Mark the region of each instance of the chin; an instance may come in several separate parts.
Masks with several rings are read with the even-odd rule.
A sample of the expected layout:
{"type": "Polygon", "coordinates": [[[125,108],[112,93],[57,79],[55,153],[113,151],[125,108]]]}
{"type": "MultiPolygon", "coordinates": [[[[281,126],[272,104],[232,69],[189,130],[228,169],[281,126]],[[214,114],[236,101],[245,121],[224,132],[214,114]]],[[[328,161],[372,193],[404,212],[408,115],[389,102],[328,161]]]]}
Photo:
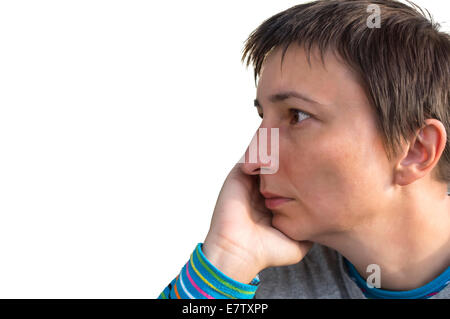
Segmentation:
{"type": "Polygon", "coordinates": [[[309,240],[307,234],[303,231],[297,227],[297,223],[295,223],[287,217],[280,214],[274,214],[273,218],[272,219],[272,226],[281,232],[288,237],[294,240],[299,241],[309,240]]]}

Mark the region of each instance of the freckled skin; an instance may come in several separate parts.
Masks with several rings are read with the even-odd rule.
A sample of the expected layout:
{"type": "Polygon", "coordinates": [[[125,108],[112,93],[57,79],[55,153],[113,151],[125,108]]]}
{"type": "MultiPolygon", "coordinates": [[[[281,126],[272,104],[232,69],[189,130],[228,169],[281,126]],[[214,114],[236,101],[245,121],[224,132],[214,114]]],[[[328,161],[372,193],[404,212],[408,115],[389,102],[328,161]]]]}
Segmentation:
{"type": "MultiPolygon", "coordinates": [[[[264,174],[261,169],[268,166],[261,159],[255,163],[249,161],[233,167],[223,185],[215,207],[210,229],[203,245],[205,256],[218,268],[235,280],[248,283],[260,271],[268,267],[289,265],[300,262],[314,242],[334,249],[350,261],[362,276],[366,276],[366,267],[375,262],[383,272],[382,288],[392,290],[408,290],[418,288],[434,278],[448,267],[450,258],[450,199],[446,192],[447,185],[434,179],[431,174],[444,150],[447,134],[444,125],[437,119],[425,119],[425,125],[403,143],[400,155],[389,162],[383,147],[382,136],[377,129],[375,112],[370,105],[360,81],[345,64],[328,51],[324,58],[324,66],[316,51],[312,51],[310,66],[302,48],[291,44],[281,65],[281,49],[273,50],[264,62],[257,90],[258,111],[263,117],[260,128],[279,128],[279,156],[276,173],[264,174]],[[269,210],[265,205],[261,193],[267,192],[293,199],[269,210]],[[319,104],[292,97],[281,99],[288,92],[296,91],[319,104]]],[[[268,148],[273,144],[269,134],[268,148]]]]}
{"type": "MultiPolygon", "coordinates": [[[[276,173],[264,174],[261,169],[268,166],[261,159],[255,163],[249,161],[233,167],[223,185],[214,210],[211,226],[203,245],[205,255],[216,267],[235,280],[248,283],[264,268],[296,264],[303,258],[315,242],[334,249],[350,261],[362,276],[366,276],[366,266],[376,263],[382,271],[382,288],[392,290],[408,290],[420,287],[444,271],[450,262],[450,198],[446,193],[446,185],[433,179],[431,174],[444,150],[447,137],[444,125],[438,119],[425,119],[426,125],[404,143],[401,154],[389,162],[383,147],[381,133],[377,131],[375,111],[371,108],[361,83],[348,67],[328,51],[324,58],[325,67],[316,52],[312,51],[310,67],[302,47],[291,45],[286,54],[281,68],[281,49],[271,51],[263,65],[257,91],[258,111],[263,117],[260,128],[279,128],[279,157],[276,173]],[[261,193],[268,192],[293,199],[269,210],[264,204],[261,193]],[[291,97],[279,100],[288,91],[295,91],[317,101],[319,105],[291,97]]],[[[273,144],[269,134],[268,148],[273,144]]]]}
{"type": "MultiPolygon", "coordinates": [[[[273,50],[265,60],[258,85],[257,96],[262,105],[263,119],[260,127],[279,127],[279,170],[274,174],[260,175],[261,189],[295,199],[275,210],[272,224],[294,240],[306,240],[319,241],[322,235],[348,230],[372,215],[384,210],[383,206],[386,187],[392,182],[392,166],[388,161],[382,145],[381,136],[377,131],[375,115],[369,104],[365,93],[356,76],[330,52],[325,55],[325,68],[316,51],[312,51],[310,68],[304,49],[296,46],[290,46],[283,60],[282,69],[280,69],[281,49],[273,50]],[[289,99],[276,105],[267,99],[270,94],[290,90],[304,93],[326,106],[320,108],[296,99],[289,99]],[[299,108],[314,116],[294,126],[286,115],[289,108],[299,108]]],[[[250,171],[257,168],[247,164],[246,168],[250,171]]]]}

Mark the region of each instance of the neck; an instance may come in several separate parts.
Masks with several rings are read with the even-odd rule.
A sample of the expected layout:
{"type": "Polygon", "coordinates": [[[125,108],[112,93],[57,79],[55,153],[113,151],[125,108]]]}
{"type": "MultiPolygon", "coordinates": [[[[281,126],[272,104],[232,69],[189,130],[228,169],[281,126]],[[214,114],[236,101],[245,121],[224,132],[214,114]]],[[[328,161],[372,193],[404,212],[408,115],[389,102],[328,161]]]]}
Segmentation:
{"type": "Polygon", "coordinates": [[[391,203],[389,207],[382,207],[383,211],[375,214],[363,224],[357,226],[350,230],[320,239],[318,242],[337,251],[352,263],[363,278],[367,279],[371,272],[366,272],[368,265],[373,264],[380,266],[380,277],[381,289],[402,291],[416,289],[430,282],[446,269],[450,264],[450,196],[441,192],[431,193],[424,193],[408,191],[401,194],[396,201],[385,201],[391,203]]]}

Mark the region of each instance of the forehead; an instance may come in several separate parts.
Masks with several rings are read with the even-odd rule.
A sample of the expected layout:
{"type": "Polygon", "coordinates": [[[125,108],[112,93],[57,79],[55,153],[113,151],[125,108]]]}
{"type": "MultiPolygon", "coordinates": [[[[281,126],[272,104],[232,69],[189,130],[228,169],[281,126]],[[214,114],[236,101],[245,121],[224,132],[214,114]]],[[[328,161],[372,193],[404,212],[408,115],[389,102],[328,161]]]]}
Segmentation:
{"type": "Polygon", "coordinates": [[[365,99],[366,97],[363,89],[357,76],[330,50],[325,52],[323,62],[317,49],[312,49],[309,63],[304,49],[297,45],[290,45],[286,52],[283,61],[281,61],[282,49],[278,48],[271,51],[267,56],[262,67],[258,83],[257,94],[258,98],[265,99],[269,96],[278,91],[298,91],[310,95],[323,104],[334,104],[339,100],[349,98],[356,99],[365,99]]]}

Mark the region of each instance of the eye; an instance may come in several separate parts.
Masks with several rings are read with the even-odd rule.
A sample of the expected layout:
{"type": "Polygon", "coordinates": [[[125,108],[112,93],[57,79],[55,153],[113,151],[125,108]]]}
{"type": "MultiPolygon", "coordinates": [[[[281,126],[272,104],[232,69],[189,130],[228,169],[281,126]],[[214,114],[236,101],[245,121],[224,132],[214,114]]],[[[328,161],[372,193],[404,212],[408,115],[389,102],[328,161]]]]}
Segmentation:
{"type": "Polygon", "coordinates": [[[257,111],[260,118],[263,118],[263,114],[261,108],[262,107],[256,106],[257,111]]]}
{"type": "MultiPolygon", "coordinates": [[[[289,111],[292,115],[293,120],[290,123],[294,125],[299,124],[304,120],[310,117],[311,117],[311,115],[298,109],[289,109],[289,111]]],[[[259,106],[257,109],[259,117],[263,119],[263,115],[262,111],[259,106]]]]}
{"type": "Polygon", "coordinates": [[[290,111],[293,115],[293,123],[291,122],[293,125],[299,124],[304,120],[312,116],[309,114],[297,109],[290,109],[290,111]]]}

